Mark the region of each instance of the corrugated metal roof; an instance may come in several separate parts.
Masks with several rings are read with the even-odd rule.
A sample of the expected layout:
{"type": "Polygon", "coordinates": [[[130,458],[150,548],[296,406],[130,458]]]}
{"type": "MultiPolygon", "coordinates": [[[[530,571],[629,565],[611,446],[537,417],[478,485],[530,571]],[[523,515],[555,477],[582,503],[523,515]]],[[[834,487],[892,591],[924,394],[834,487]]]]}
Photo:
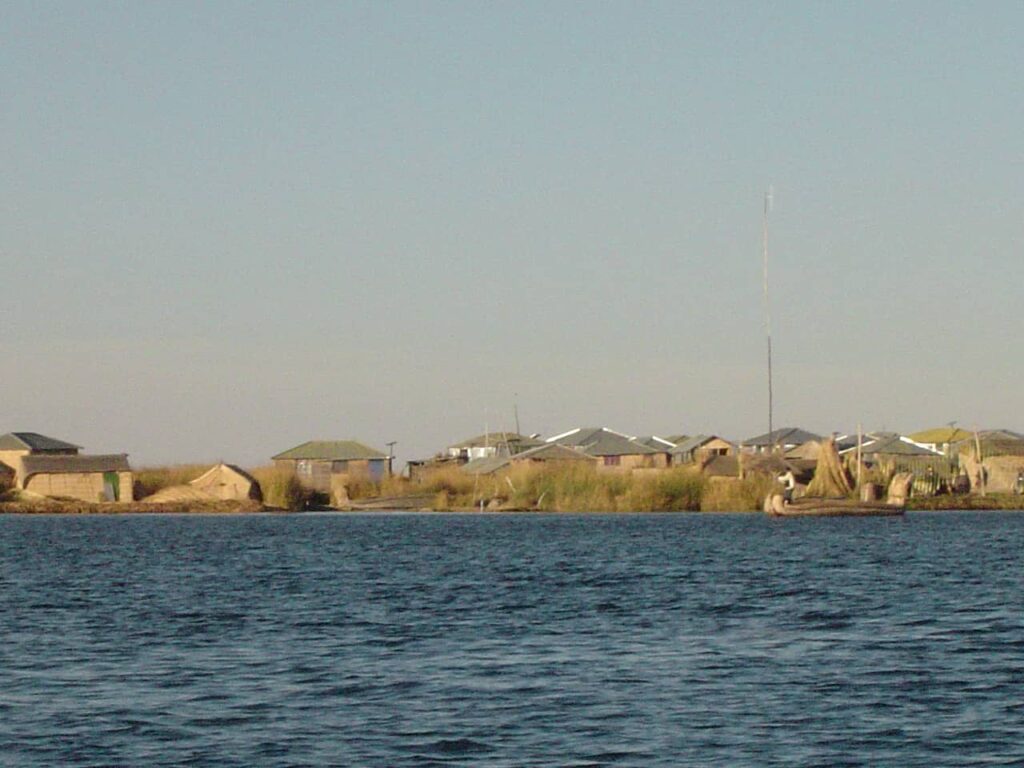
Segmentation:
{"type": "Polygon", "coordinates": [[[971,438],[973,436],[971,432],[960,428],[944,426],[913,433],[909,435],[910,439],[920,443],[932,443],[936,444],[949,443],[971,438]]]}
{"type": "Polygon", "coordinates": [[[743,441],[746,446],[756,447],[778,445],[799,445],[812,440],[820,441],[822,436],[811,433],[799,428],[779,428],[767,433],[743,441]]]}
{"type": "Polygon", "coordinates": [[[32,432],[11,432],[0,437],[0,450],[28,450],[51,451],[78,451],[81,447],[67,442],[32,432]]]}
{"type": "Polygon", "coordinates": [[[577,449],[555,443],[541,445],[513,456],[501,456],[485,457],[468,462],[461,469],[465,472],[471,474],[490,474],[511,465],[513,461],[535,460],[540,461],[583,461],[590,462],[594,461],[593,457],[588,455],[577,449]]]}
{"type": "Polygon", "coordinates": [[[618,434],[605,430],[600,433],[591,441],[578,447],[587,454],[593,456],[649,455],[668,452],[668,448],[657,450],[624,437],[618,434]]]}
{"type": "Polygon", "coordinates": [[[29,455],[21,459],[25,478],[37,474],[95,473],[106,472],[116,472],[131,471],[126,454],[116,454],[114,455],[29,455]]]}
{"type": "Polygon", "coordinates": [[[904,440],[897,436],[880,439],[867,445],[862,445],[861,450],[862,455],[878,455],[927,456],[940,456],[937,452],[904,440]]]}
{"type": "Polygon", "coordinates": [[[541,440],[516,433],[498,431],[476,436],[447,447],[453,449],[458,449],[475,447],[496,446],[507,442],[518,449],[531,448],[545,443],[541,440]]]}
{"type": "Polygon", "coordinates": [[[689,453],[701,447],[715,438],[713,435],[705,435],[701,434],[688,438],[681,442],[677,443],[672,453],[677,454],[689,453]]]}
{"type": "Polygon", "coordinates": [[[644,455],[660,453],[666,453],[671,449],[667,446],[660,449],[651,448],[626,435],[604,427],[596,428],[580,428],[549,438],[547,442],[579,448],[590,456],[644,455]]]}
{"type": "Polygon", "coordinates": [[[357,441],[346,440],[344,441],[309,441],[272,457],[273,460],[323,460],[340,461],[370,459],[387,459],[387,454],[367,446],[357,441]]]}
{"type": "Polygon", "coordinates": [[[646,436],[634,438],[635,442],[642,444],[655,450],[661,452],[672,451],[676,446],[676,442],[654,435],[650,436],[646,436]]]}

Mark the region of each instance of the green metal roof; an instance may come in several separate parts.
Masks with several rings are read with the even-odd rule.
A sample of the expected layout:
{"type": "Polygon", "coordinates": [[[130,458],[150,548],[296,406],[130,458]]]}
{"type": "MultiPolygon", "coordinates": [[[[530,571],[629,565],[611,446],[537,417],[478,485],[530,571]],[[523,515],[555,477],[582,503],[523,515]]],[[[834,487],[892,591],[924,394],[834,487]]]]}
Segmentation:
{"type": "Polygon", "coordinates": [[[340,461],[370,459],[387,459],[387,454],[356,441],[347,440],[343,441],[309,441],[272,457],[273,460],[321,460],[340,461]]]}
{"type": "Polygon", "coordinates": [[[913,433],[907,436],[912,440],[919,443],[931,443],[938,444],[955,442],[973,437],[973,433],[963,429],[946,426],[942,426],[913,433]]]}

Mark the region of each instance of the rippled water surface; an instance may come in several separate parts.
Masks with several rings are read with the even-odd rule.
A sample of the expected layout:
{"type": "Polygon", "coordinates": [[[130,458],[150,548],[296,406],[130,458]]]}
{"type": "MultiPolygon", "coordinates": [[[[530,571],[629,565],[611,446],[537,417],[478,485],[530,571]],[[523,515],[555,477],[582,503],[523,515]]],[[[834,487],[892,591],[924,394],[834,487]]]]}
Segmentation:
{"type": "Polygon", "coordinates": [[[758,516],[406,516],[402,515],[34,517],[0,517],[0,765],[366,765],[370,766],[797,765],[929,766],[1020,765],[1024,760],[1024,514],[909,515],[906,519],[771,520],[758,516]]]}

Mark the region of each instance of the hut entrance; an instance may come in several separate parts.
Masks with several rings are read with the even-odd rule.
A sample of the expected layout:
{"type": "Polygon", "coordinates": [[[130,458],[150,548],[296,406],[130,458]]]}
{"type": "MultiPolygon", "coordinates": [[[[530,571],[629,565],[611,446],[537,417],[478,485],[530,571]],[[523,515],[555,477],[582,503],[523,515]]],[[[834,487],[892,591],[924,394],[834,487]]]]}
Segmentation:
{"type": "Polygon", "coordinates": [[[109,502],[115,502],[119,501],[120,493],[120,479],[117,472],[104,472],[103,477],[104,488],[103,495],[105,500],[109,502]]]}

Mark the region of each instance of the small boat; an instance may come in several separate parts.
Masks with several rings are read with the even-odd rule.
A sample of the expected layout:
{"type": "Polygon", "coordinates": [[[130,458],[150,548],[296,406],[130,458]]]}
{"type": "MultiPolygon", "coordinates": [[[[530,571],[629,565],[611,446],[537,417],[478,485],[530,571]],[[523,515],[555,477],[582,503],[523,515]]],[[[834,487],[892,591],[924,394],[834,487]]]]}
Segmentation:
{"type": "Polygon", "coordinates": [[[770,515],[780,517],[840,516],[899,516],[905,514],[905,505],[862,501],[854,499],[837,499],[804,497],[789,503],[765,505],[771,507],[766,510],[770,515]]]}

